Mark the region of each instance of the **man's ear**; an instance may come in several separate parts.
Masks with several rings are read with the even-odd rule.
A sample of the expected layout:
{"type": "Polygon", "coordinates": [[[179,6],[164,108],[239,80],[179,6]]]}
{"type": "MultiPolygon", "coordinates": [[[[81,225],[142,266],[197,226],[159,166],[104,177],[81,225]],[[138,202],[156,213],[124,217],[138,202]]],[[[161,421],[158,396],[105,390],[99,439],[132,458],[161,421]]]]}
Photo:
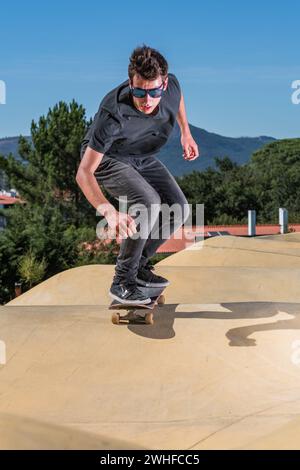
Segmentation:
{"type": "Polygon", "coordinates": [[[168,76],[167,76],[164,83],[164,88],[162,89],[166,90],[168,85],[168,76]]]}

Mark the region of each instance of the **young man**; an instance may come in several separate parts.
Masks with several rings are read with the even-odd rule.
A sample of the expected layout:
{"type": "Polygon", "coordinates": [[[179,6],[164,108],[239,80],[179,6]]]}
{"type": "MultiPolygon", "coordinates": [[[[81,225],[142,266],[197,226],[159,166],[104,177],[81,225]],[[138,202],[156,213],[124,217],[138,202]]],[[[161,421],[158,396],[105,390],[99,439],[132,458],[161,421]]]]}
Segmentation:
{"type": "Polygon", "coordinates": [[[112,298],[127,304],[146,304],[150,302],[150,298],[143,295],[137,286],[167,286],[170,281],[153,273],[150,259],[165,240],[163,233],[164,225],[169,224],[169,236],[187,220],[189,206],[183,193],[174,178],[168,170],[156,157],[159,150],[167,141],[177,119],[181,132],[181,141],[184,159],[193,160],[199,156],[197,145],[191,136],[185,112],[184,102],[179,83],[175,75],[168,73],[168,64],[164,57],[156,50],[144,45],[133,50],[128,69],[129,78],[107,94],[102,101],[82,144],[81,161],[76,177],[76,181],[90,203],[105,217],[110,229],[117,232],[122,239],[115,269],[115,275],[109,293],[112,298]],[[101,184],[119,202],[126,201],[129,205],[129,211],[119,211],[106,199],[100,188],[101,184]],[[168,220],[162,216],[162,205],[174,206],[181,211],[169,212],[168,220]],[[139,232],[137,228],[137,210],[139,217],[139,232]],[[156,227],[155,237],[153,237],[153,228],[156,227]]]}

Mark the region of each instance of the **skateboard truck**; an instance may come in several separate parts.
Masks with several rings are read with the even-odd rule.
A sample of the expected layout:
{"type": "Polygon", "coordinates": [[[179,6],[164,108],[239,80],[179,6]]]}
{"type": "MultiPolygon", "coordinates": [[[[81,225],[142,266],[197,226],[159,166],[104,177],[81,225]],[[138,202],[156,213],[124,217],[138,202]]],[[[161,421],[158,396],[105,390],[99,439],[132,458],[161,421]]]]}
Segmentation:
{"type": "Polygon", "coordinates": [[[147,304],[140,304],[134,305],[124,304],[116,300],[113,300],[108,309],[115,310],[127,310],[127,314],[123,315],[119,312],[113,312],[111,319],[113,324],[142,324],[153,325],[154,323],[153,314],[151,310],[155,310],[154,309],[156,305],[161,305],[165,303],[165,297],[162,293],[166,287],[147,287],[139,286],[139,289],[147,296],[151,297],[151,303],[147,304]]]}

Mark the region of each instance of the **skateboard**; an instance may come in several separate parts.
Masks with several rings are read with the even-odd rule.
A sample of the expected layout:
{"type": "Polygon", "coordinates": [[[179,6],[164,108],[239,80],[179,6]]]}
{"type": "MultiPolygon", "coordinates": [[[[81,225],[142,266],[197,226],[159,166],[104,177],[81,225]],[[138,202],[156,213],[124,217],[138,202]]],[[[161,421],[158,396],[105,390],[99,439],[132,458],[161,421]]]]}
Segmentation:
{"type": "Polygon", "coordinates": [[[109,307],[110,310],[127,310],[127,314],[123,315],[118,312],[113,312],[111,319],[113,324],[154,324],[153,315],[152,311],[153,311],[156,305],[161,305],[165,303],[165,297],[162,293],[166,287],[150,287],[138,286],[139,289],[147,296],[151,298],[151,303],[147,304],[140,304],[132,305],[124,304],[116,300],[112,301],[109,307]]]}

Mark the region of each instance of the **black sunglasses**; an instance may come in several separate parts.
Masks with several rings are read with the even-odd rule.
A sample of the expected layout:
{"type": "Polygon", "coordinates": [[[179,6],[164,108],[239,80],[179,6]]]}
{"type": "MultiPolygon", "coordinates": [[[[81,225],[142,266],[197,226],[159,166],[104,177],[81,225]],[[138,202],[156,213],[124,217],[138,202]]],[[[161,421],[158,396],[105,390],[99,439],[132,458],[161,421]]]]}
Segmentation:
{"type": "Polygon", "coordinates": [[[137,98],[144,98],[146,95],[148,93],[150,97],[155,98],[161,97],[162,96],[164,91],[163,89],[164,81],[159,87],[150,89],[146,89],[135,87],[130,87],[130,89],[134,97],[135,96],[137,98]]]}

